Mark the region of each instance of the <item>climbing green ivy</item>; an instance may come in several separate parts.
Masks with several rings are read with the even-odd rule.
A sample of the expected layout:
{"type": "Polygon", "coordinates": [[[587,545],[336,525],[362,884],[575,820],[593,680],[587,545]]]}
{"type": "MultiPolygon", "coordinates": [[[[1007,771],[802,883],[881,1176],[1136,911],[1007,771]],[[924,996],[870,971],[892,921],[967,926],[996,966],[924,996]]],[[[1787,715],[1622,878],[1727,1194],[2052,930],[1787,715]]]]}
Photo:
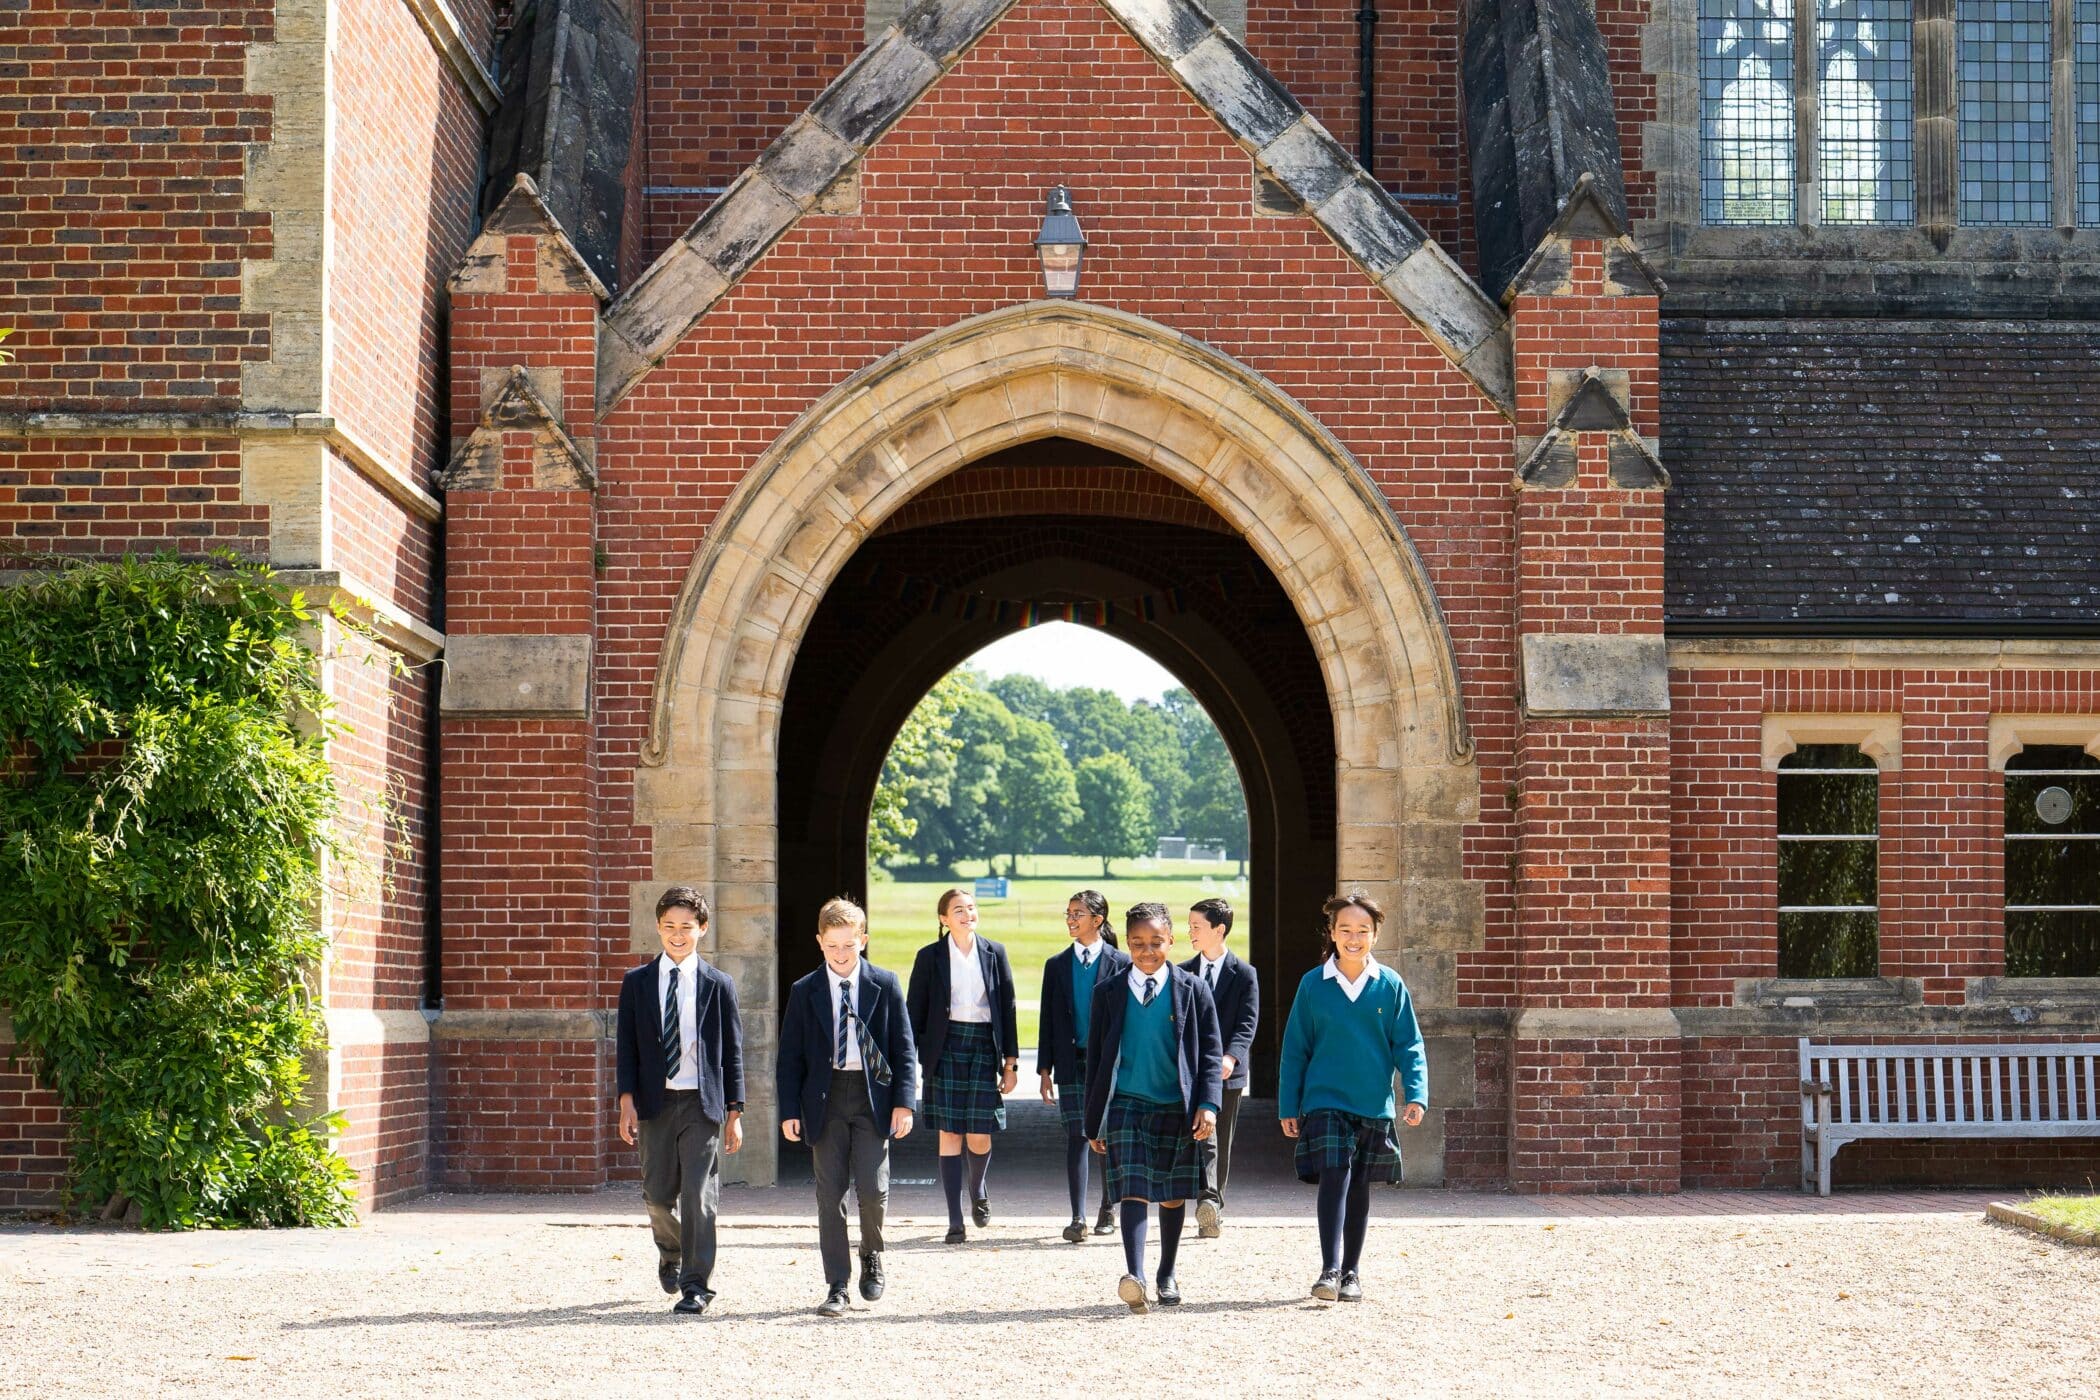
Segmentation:
{"type": "Polygon", "coordinates": [[[333,728],[312,645],[317,617],[265,569],[223,557],[214,565],[165,559],[63,565],[0,588],[0,986],[18,1045],[65,1106],[70,1127],[71,1194],[77,1207],[159,1228],[339,1224],[351,1215],[350,1171],[328,1144],[339,1123],[308,1105],[309,1066],[322,1041],[313,982],[325,947],[315,921],[337,795],[322,747],[333,728]]]}

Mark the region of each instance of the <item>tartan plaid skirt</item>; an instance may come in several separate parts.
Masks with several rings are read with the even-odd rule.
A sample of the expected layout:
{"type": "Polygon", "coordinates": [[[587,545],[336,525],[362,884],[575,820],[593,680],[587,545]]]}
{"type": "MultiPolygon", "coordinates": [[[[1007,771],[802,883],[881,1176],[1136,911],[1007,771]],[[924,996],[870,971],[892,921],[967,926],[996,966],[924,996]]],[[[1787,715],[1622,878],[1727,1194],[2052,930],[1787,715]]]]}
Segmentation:
{"type": "Polygon", "coordinates": [[[1007,1116],[999,1090],[1000,1064],[989,1024],[950,1021],[940,1061],[928,1072],[920,1112],[930,1127],[947,1132],[980,1134],[1004,1130],[1007,1116]]]}
{"type": "Polygon", "coordinates": [[[1201,1157],[1185,1111],[1179,1106],[1156,1106],[1118,1095],[1110,1102],[1103,1131],[1107,1154],[1107,1201],[1135,1198],[1155,1202],[1194,1199],[1203,1187],[1201,1157]]]}
{"type": "Polygon", "coordinates": [[[1056,1085],[1059,1113],[1067,1138],[1083,1136],[1086,1087],[1085,1082],[1086,1067],[1084,1049],[1077,1051],[1076,1062],[1080,1078],[1074,1083],[1059,1082],[1056,1085]]]}
{"type": "Polygon", "coordinates": [[[1404,1176],[1400,1151],[1392,1133],[1392,1120],[1362,1118],[1339,1110],[1317,1109],[1301,1118],[1295,1153],[1295,1168],[1301,1181],[1317,1184],[1324,1169],[1347,1167],[1370,1174],[1370,1180],[1399,1185],[1404,1176]]]}

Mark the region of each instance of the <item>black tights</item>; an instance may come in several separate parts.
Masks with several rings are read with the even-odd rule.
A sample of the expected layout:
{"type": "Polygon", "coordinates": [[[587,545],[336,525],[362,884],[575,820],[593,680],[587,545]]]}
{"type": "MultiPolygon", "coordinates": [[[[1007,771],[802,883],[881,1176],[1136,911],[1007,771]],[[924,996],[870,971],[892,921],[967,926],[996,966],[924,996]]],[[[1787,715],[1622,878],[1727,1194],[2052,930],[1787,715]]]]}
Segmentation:
{"type": "Polygon", "coordinates": [[[1324,1271],[1338,1270],[1353,1271],[1358,1269],[1367,1230],[1370,1201],[1370,1172],[1360,1164],[1353,1170],[1349,1167],[1329,1167],[1321,1171],[1318,1189],[1318,1220],[1324,1271]]]}

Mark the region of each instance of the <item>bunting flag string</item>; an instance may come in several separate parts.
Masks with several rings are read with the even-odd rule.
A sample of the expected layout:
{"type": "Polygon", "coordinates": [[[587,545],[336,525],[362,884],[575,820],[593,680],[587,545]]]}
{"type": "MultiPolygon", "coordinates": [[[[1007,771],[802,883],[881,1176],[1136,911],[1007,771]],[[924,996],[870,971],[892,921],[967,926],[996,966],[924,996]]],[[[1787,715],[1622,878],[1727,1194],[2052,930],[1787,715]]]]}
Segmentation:
{"type": "MultiPolygon", "coordinates": [[[[862,589],[924,613],[964,621],[990,621],[996,625],[1017,630],[1058,621],[1105,630],[1124,620],[1157,621],[1189,610],[1188,592],[1181,586],[1129,597],[1052,602],[994,597],[980,592],[959,590],[938,581],[877,563],[867,566],[857,581],[862,589]]],[[[1229,601],[1233,595],[1232,581],[1220,574],[1202,581],[1216,596],[1229,601]]]]}

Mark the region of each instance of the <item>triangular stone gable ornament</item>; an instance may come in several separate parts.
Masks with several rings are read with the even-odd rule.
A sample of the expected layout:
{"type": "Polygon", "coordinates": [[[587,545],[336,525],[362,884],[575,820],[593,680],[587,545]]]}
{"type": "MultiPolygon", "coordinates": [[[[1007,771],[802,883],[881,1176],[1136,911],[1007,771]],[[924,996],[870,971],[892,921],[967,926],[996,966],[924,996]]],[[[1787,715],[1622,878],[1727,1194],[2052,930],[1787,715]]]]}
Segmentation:
{"type": "Polygon", "coordinates": [[[476,428],[460,445],[445,468],[435,476],[435,485],[444,490],[497,490],[503,485],[504,436],[509,432],[526,431],[533,433],[533,486],[537,489],[594,489],[596,474],[587,454],[562,427],[557,416],[533,386],[525,366],[514,366],[507,380],[482,413],[476,428]]]}
{"type": "MultiPolygon", "coordinates": [[[[598,379],[600,413],[608,412],[768,250],[839,182],[851,177],[863,156],[1008,11],[1030,0],[920,0],[866,48],[812,104],[608,310],[601,329],[598,379]]],[[[1500,309],[1230,33],[1191,0],[1096,0],[1250,156],[1259,175],[1274,181],[1507,416],[1515,411],[1510,332],[1500,309]]]]}
{"type": "Polygon", "coordinates": [[[1587,172],[1581,175],[1538,245],[1515,274],[1502,295],[1505,306],[1519,296],[1550,296],[1569,292],[1572,269],[1572,244],[1577,241],[1597,241],[1605,244],[1605,293],[1622,296],[1660,296],[1666,287],[1635,246],[1624,227],[1603,196],[1596,180],[1587,172]]]}
{"type": "Polygon", "coordinates": [[[1551,420],[1546,431],[1526,453],[1520,444],[1521,463],[1516,474],[1521,485],[1534,489],[1574,486],[1578,467],[1577,434],[1599,432],[1610,433],[1607,468],[1611,484],[1622,489],[1665,489],[1671,481],[1652,446],[1634,429],[1627,406],[1601,370],[1594,366],[1587,369],[1551,420]]]}
{"type": "Polygon", "coordinates": [[[541,291],[590,293],[601,302],[609,300],[609,292],[590,267],[541,196],[537,185],[528,174],[519,173],[470,246],[447,284],[451,293],[499,293],[508,289],[507,238],[522,235],[540,239],[539,276],[541,291]]]}

